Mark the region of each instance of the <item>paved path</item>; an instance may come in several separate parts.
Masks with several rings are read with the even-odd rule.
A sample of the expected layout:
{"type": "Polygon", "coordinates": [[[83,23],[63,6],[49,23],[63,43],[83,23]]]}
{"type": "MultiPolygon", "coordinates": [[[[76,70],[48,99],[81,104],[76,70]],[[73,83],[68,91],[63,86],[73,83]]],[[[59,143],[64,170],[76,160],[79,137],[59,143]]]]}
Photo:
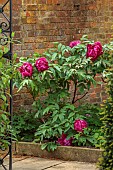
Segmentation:
{"type": "MultiPolygon", "coordinates": [[[[33,157],[15,157],[17,158],[13,158],[13,170],[97,170],[95,164],[85,163],[78,162],[74,161],[70,161],[54,160],[50,160],[41,158],[33,157]]],[[[0,165],[0,170],[5,170],[1,167],[0,165]]],[[[8,163],[3,163],[6,164],[8,163]]]]}

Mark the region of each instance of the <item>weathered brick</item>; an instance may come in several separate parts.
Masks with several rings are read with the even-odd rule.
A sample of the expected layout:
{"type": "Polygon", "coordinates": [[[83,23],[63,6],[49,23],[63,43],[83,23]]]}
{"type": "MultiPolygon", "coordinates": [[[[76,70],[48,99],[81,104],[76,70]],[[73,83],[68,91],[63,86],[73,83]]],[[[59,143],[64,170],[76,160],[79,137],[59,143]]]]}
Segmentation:
{"type": "Polygon", "coordinates": [[[47,0],[47,2],[46,0],[47,4],[52,4],[52,0],[47,0]]]}
{"type": "Polygon", "coordinates": [[[36,12],[34,11],[26,11],[26,17],[32,17],[36,16],[36,12]]]}
{"type": "Polygon", "coordinates": [[[27,7],[27,11],[36,11],[37,9],[37,5],[33,4],[27,5],[26,3],[27,7]]]}
{"type": "Polygon", "coordinates": [[[27,17],[27,23],[30,24],[36,24],[36,17],[27,17]]]}
{"type": "Polygon", "coordinates": [[[58,4],[59,2],[59,0],[52,0],[52,4],[58,4]]]}
{"type": "Polygon", "coordinates": [[[37,0],[37,2],[36,0],[37,4],[46,4],[46,0],[37,0]]]}

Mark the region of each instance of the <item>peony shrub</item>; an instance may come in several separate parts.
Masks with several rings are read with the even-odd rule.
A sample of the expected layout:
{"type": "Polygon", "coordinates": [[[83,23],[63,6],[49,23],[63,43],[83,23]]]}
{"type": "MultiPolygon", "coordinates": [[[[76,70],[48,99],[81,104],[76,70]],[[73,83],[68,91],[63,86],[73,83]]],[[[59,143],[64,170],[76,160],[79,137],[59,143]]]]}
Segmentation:
{"type": "Polygon", "coordinates": [[[99,125],[95,123],[92,119],[92,111],[90,114],[84,110],[85,116],[79,112],[79,105],[76,103],[81,101],[87,95],[89,90],[92,85],[95,86],[99,83],[95,79],[96,74],[103,74],[105,68],[109,67],[109,59],[110,51],[112,44],[108,44],[103,45],[99,42],[89,41],[85,35],[79,40],[72,41],[68,46],[66,46],[60,43],[54,43],[54,47],[48,50],[42,54],[34,53],[33,57],[24,58],[20,58],[20,62],[16,65],[17,71],[19,67],[20,72],[17,72],[16,79],[15,84],[20,90],[26,86],[33,97],[34,101],[32,106],[32,110],[35,114],[35,119],[41,123],[37,129],[36,128],[35,139],[36,142],[47,142],[42,147],[42,149],[54,150],[57,144],[68,146],[70,145],[83,146],[94,146],[98,143],[97,138],[99,131],[99,125]],[[21,71],[24,63],[30,63],[29,67],[24,67],[23,72],[21,71]],[[72,85],[74,90],[73,93],[69,90],[72,85]]]}

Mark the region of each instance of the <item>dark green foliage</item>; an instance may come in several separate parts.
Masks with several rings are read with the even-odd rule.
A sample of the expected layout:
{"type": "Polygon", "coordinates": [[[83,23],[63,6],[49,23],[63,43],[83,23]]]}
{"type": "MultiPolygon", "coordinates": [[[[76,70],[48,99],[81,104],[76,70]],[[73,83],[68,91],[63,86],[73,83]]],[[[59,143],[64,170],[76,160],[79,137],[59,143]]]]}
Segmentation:
{"type": "Polygon", "coordinates": [[[9,137],[11,133],[11,128],[9,119],[9,115],[8,114],[4,112],[3,114],[0,114],[0,149],[4,149],[3,150],[7,148],[10,144],[9,139],[9,137]]]}
{"type": "Polygon", "coordinates": [[[17,140],[22,141],[28,141],[30,142],[34,140],[34,134],[41,123],[41,122],[38,118],[38,120],[34,118],[34,112],[33,114],[30,110],[29,112],[25,110],[23,111],[20,112],[22,113],[18,112],[20,113],[15,113],[13,117],[13,129],[16,135],[17,139],[17,140]]]}
{"type": "Polygon", "coordinates": [[[9,139],[12,134],[12,139],[15,140],[15,135],[12,130],[10,119],[9,106],[9,98],[11,97],[10,94],[9,90],[10,88],[10,81],[13,77],[15,74],[14,68],[12,67],[15,62],[16,58],[16,56],[18,55],[14,54],[12,63],[8,60],[7,59],[2,57],[3,55],[4,54],[8,52],[9,50],[6,46],[2,47],[4,46],[0,45],[0,149],[7,149],[7,148],[10,144],[9,139]]]}
{"type": "Polygon", "coordinates": [[[43,145],[46,146],[43,148],[47,148],[49,144],[49,146],[52,146],[52,144],[50,145],[50,143],[51,143],[58,140],[58,139],[62,134],[63,133],[67,134],[67,138],[73,137],[73,145],[76,146],[77,146],[98,147],[101,142],[102,144],[102,139],[97,140],[100,138],[101,134],[100,128],[101,126],[100,115],[99,117],[100,107],[97,105],[89,104],[85,104],[81,106],[77,107],[73,107],[75,106],[70,104],[62,106],[60,109],[58,104],[54,105],[56,104],[52,105],[51,106],[53,107],[49,107],[50,105],[48,106],[48,110],[47,111],[51,113],[51,117],[49,114],[48,117],[49,118],[43,117],[45,121],[45,122],[39,126],[40,127],[36,130],[35,137],[35,141],[39,142],[40,140],[42,143],[45,142],[47,143],[43,145]],[[88,123],[88,128],[84,130],[84,133],[79,133],[74,130],[74,121],[77,119],[83,119],[87,121],[88,123]]]}
{"type": "Polygon", "coordinates": [[[103,125],[102,130],[104,134],[104,136],[103,136],[105,141],[102,146],[103,150],[104,150],[102,156],[102,158],[100,160],[100,170],[113,170],[113,64],[112,67],[107,71],[107,75],[105,76],[107,76],[108,84],[107,86],[108,98],[105,102],[104,106],[103,107],[103,111],[101,115],[103,116],[102,119],[103,125]]]}
{"type": "Polygon", "coordinates": [[[8,99],[10,96],[9,92],[8,92],[10,85],[10,81],[12,77],[11,72],[11,68],[12,70],[10,63],[10,62],[3,58],[2,57],[3,53],[6,53],[8,50],[5,46],[4,49],[0,46],[0,149],[6,149],[10,144],[9,140],[10,136],[10,135],[12,132],[10,124],[10,120],[9,118],[10,116],[8,106],[8,99]]]}

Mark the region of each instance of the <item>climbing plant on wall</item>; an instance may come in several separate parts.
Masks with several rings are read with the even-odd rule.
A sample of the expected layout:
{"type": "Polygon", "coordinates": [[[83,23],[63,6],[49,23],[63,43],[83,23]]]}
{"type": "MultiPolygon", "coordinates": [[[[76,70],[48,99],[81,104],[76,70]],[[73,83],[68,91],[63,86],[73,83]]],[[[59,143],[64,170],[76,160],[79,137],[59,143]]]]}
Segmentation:
{"type": "Polygon", "coordinates": [[[101,116],[102,114],[102,120],[103,124],[102,129],[104,135],[103,138],[105,142],[104,142],[102,146],[103,150],[102,158],[100,160],[100,170],[112,170],[113,168],[113,69],[112,54],[111,56],[111,64],[112,64],[110,68],[107,71],[106,69],[106,73],[105,75],[107,79],[107,89],[108,97],[103,106],[101,116]]]}
{"type": "Polygon", "coordinates": [[[8,141],[9,135],[11,132],[10,122],[9,117],[8,100],[6,99],[10,97],[9,90],[8,91],[9,87],[9,83],[11,78],[11,68],[10,64],[6,59],[2,58],[3,54],[7,53],[8,52],[8,48],[4,46],[5,47],[0,46],[0,146],[1,150],[3,147],[3,149],[7,148],[9,144],[9,139],[8,141]]]}

